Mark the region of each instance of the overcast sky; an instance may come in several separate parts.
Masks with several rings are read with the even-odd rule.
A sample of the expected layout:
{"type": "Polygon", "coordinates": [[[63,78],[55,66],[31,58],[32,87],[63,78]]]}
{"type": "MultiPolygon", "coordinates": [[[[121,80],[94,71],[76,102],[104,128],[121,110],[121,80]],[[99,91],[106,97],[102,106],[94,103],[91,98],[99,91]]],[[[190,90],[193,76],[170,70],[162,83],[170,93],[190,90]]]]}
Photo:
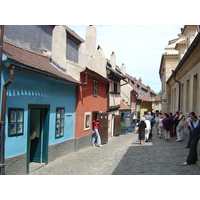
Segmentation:
{"type": "MultiPolygon", "coordinates": [[[[116,65],[121,66],[123,62],[126,67],[126,72],[130,75],[137,78],[141,77],[144,84],[150,86],[157,94],[161,89],[161,84],[159,76],[159,70],[161,59],[162,54],[165,53],[165,48],[167,45],[169,40],[173,39],[178,38],[178,34],[182,31],[179,30],[185,26],[183,25],[95,25],[97,32],[97,45],[100,45],[104,52],[106,57],[110,59],[111,52],[114,51],[116,56],[116,65]]],[[[67,25],[85,40],[86,27],[89,25],[67,25]]]]}

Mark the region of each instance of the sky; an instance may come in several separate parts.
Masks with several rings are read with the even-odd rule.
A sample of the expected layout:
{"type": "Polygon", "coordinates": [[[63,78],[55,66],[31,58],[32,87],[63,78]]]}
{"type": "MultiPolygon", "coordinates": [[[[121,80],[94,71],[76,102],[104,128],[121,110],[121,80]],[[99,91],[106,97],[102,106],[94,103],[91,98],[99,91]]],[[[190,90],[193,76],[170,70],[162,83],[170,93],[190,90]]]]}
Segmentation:
{"type": "MultiPolygon", "coordinates": [[[[124,63],[126,67],[126,73],[137,79],[141,78],[143,83],[148,86],[158,94],[161,90],[161,83],[159,75],[159,71],[161,59],[162,54],[165,53],[165,48],[168,44],[169,40],[177,38],[180,32],[184,25],[95,25],[97,32],[97,45],[100,45],[104,52],[105,56],[109,59],[112,52],[114,51],[116,56],[116,63],[119,67],[124,63]]],[[[86,28],[89,25],[66,25],[73,30],[80,36],[85,40],[86,28]]]]}

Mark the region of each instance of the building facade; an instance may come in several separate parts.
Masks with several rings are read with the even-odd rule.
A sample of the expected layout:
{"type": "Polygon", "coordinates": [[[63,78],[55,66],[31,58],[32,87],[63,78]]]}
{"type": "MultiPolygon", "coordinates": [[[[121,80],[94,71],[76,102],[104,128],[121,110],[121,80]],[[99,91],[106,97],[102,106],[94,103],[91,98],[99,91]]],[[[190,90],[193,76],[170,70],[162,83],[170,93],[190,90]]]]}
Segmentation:
{"type": "Polygon", "coordinates": [[[3,50],[3,63],[1,85],[2,83],[2,112],[5,108],[5,142],[6,174],[25,174],[29,173],[30,163],[34,162],[47,164],[55,159],[59,156],[63,155],[70,151],[66,142],[74,138],[74,131],[76,104],[76,86],[82,84],[63,72],[51,63],[52,62],[48,58],[42,55],[4,41],[3,50]],[[11,80],[9,87],[5,84],[11,80]]]}
{"type": "Polygon", "coordinates": [[[200,82],[199,79],[199,35],[199,31],[198,26],[194,25],[185,25],[182,29],[178,39],[176,39],[172,49],[176,54],[176,64],[173,65],[173,68],[165,63],[169,62],[163,59],[163,56],[162,56],[160,68],[160,74],[162,85],[163,94],[162,99],[163,108],[165,108],[162,112],[170,112],[174,113],[178,110],[182,110],[184,114],[193,111],[198,115],[200,114],[199,99],[200,99],[199,94],[199,90],[198,90],[200,82]],[[168,74],[165,72],[168,71],[168,74]]]}

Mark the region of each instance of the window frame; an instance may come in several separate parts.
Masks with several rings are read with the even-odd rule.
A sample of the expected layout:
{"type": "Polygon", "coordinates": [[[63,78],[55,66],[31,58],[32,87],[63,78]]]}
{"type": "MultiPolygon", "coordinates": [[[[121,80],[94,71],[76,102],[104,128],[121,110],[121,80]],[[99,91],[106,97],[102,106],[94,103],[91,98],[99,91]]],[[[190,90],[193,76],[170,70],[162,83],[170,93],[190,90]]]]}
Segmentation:
{"type": "Polygon", "coordinates": [[[24,109],[22,108],[8,108],[8,136],[10,137],[23,135],[24,133],[24,109]],[[11,124],[15,124],[15,128],[12,129],[15,129],[15,132],[11,133],[11,124]],[[14,118],[12,121],[11,118],[11,111],[15,112],[15,121],[14,118]],[[22,112],[21,120],[19,120],[19,112],[22,112]],[[21,130],[19,133],[18,130],[19,124],[21,124],[21,130]]]}
{"type": "Polygon", "coordinates": [[[118,83],[117,82],[113,82],[113,90],[114,94],[117,94],[118,92],[118,83]]]}
{"type": "Polygon", "coordinates": [[[98,81],[97,80],[93,80],[93,97],[98,97],[98,81]]]}
{"type": "Polygon", "coordinates": [[[63,107],[57,107],[56,110],[55,130],[55,138],[57,139],[63,137],[64,137],[64,132],[65,116],[65,108],[63,107]],[[60,114],[59,115],[58,110],[60,110],[60,114]],[[62,114],[62,109],[63,111],[63,116],[61,116],[62,114]],[[62,122],[63,119],[63,124],[62,122]],[[60,131],[63,130],[62,132],[60,131]],[[59,133],[56,132],[58,131],[59,133]]]}
{"type": "Polygon", "coordinates": [[[90,112],[85,112],[84,115],[84,131],[89,130],[90,130],[91,114],[90,112]]]}

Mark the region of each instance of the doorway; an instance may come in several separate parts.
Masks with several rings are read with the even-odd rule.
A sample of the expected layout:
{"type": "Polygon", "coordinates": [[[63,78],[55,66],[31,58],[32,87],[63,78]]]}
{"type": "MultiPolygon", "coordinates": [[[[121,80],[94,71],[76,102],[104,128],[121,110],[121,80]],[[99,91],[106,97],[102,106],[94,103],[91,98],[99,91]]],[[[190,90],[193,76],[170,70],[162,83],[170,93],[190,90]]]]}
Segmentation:
{"type": "Polygon", "coordinates": [[[101,139],[101,144],[105,144],[108,143],[108,114],[106,113],[102,113],[98,111],[93,111],[92,114],[92,121],[96,119],[98,116],[99,122],[99,132],[101,139]]]}
{"type": "Polygon", "coordinates": [[[30,167],[35,166],[41,167],[39,165],[43,163],[47,164],[48,160],[48,145],[49,125],[49,106],[39,105],[29,105],[29,127],[27,155],[27,173],[29,173],[30,169],[30,167]]]}

